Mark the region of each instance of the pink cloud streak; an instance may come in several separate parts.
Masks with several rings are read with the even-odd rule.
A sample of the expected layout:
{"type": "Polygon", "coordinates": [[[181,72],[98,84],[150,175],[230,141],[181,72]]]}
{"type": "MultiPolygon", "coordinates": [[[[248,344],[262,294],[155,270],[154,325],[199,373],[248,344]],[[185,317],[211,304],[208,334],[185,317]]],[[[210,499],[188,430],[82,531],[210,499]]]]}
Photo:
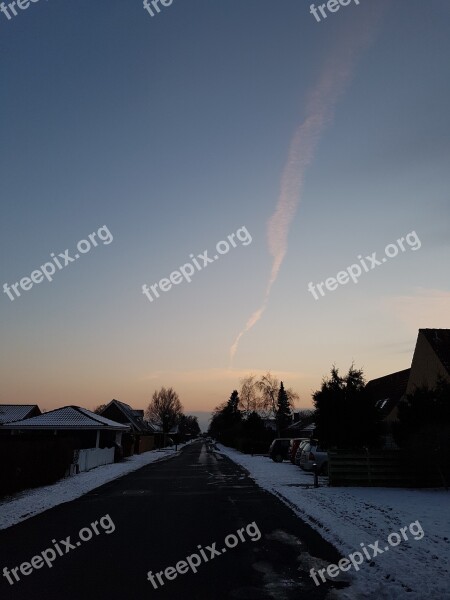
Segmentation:
{"type": "Polygon", "coordinates": [[[269,279],[262,304],[249,318],[243,330],[239,333],[230,349],[230,359],[232,363],[242,336],[251,329],[259,321],[266,309],[272,287],[276,280],[287,252],[289,228],[296,214],[301,198],[305,175],[309,166],[313,160],[324,130],[333,119],[336,105],[352,76],[359,53],[367,47],[373,38],[374,26],[381,15],[384,3],[380,3],[373,11],[363,15],[364,23],[358,23],[358,28],[342,32],[341,38],[332,50],[318,79],[307,96],[305,119],[296,131],[291,142],[287,161],[282,174],[279,195],[274,213],[268,221],[267,234],[269,251],[272,258],[272,265],[269,279]]]}

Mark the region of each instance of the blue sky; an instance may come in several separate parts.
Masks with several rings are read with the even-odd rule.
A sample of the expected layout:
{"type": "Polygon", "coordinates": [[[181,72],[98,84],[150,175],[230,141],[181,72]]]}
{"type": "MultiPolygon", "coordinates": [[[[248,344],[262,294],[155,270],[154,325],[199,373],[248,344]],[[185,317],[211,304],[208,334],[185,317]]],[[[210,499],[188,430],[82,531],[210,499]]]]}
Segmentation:
{"type": "Polygon", "coordinates": [[[226,398],[245,373],[273,370],[299,391],[303,408],[334,361],[345,370],[353,359],[371,378],[409,366],[418,327],[450,327],[450,291],[445,269],[449,256],[449,4],[441,0],[352,4],[318,23],[309,13],[309,2],[178,0],[151,19],[139,0],[38,1],[9,21],[0,13],[1,75],[1,283],[15,283],[57,254],[106,224],[115,241],[93,249],[79,260],[12,301],[2,293],[1,402],[37,402],[46,409],[72,403],[90,408],[115,397],[139,407],[146,406],[155,387],[173,384],[189,411],[207,411],[226,398]],[[339,60],[364,30],[372,41],[356,50],[349,77],[307,167],[296,211],[288,231],[288,248],[262,318],[242,338],[230,370],[229,349],[253,312],[261,305],[272,265],[266,227],[276,206],[291,140],[308,115],[307,100],[331,59],[339,60]],[[252,244],[233,249],[219,261],[150,303],[142,293],[141,284],[151,285],[244,225],[252,235],[252,244]],[[353,264],[359,254],[383,253],[384,246],[415,230],[422,243],[420,250],[407,252],[316,301],[307,290],[308,282],[320,282],[353,264]]]}

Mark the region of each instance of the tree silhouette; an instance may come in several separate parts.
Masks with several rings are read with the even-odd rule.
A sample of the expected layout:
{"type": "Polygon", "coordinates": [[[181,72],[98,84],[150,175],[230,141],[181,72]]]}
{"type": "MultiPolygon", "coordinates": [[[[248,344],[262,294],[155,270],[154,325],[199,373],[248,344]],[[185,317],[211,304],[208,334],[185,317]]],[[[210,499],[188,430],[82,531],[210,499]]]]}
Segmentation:
{"type": "Polygon", "coordinates": [[[235,445],[236,441],[241,429],[242,418],[242,414],[239,408],[239,395],[237,390],[234,390],[231,395],[228,401],[215,409],[211,421],[208,431],[209,435],[226,445],[235,445]]]}
{"type": "Polygon", "coordinates": [[[278,437],[280,437],[282,432],[287,426],[291,424],[292,418],[291,411],[291,407],[288,395],[284,387],[283,382],[281,382],[280,387],[278,392],[276,416],[277,432],[278,437]]]}
{"type": "Polygon", "coordinates": [[[158,391],[155,391],[152,397],[152,400],[146,410],[145,414],[147,419],[158,426],[162,428],[163,433],[167,433],[178,423],[179,419],[182,414],[183,408],[178,395],[171,387],[167,389],[163,387],[158,391]]]}
{"type": "Polygon", "coordinates": [[[315,409],[316,436],[324,447],[351,448],[359,448],[377,445],[380,431],[380,416],[375,405],[375,401],[366,393],[363,372],[351,365],[348,372],[344,377],[340,376],[337,368],[333,366],[331,370],[331,377],[323,380],[321,388],[313,394],[315,409]]]}

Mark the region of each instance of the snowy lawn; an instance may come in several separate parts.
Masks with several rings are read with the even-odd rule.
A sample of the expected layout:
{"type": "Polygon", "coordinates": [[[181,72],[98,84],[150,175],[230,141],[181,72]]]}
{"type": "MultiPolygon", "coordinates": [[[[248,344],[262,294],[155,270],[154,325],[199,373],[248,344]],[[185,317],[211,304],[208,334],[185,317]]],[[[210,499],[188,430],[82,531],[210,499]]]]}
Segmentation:
{"type": "MultiPolygon", "coordinates": [[[[0,501],[0,529],[5,529],[26,519],[43,512],[53,507],[73,500],[100,486],[149,464],[176,455],[175,449],[167,448],[163,450],[154,450],[127,458],[122,462],[99,467],[59,481],[50,485],[23,491],[0,501]]],[[[178,451],[186,444],[178,444],[178,451]]]]}
{"type": "MultiPolygon", "coordinates": [[[[219,445],[220,452],[244,467],[259,486],[276,495],[288,505],[346,557],[351,553],[360,551],[363,543],[372,557],[373,552],[368,545],[380,541],[379,548],[384,551],[369,561],[364,560],[356,572],[352,566],[346,573],[340,572],[335,581],[350,581],[352,586],[331,593],[330,598],[349,599],[394,600],[401,598],[412,600],[450,600],[450,493],[443,490],[425,490],[390,488],[348,488],[326,487],[327,478],[319,478],[322,487],[314,488],[312,475],[287,462],[275,463],[267,457],[246,455],[232,449],[219,445]],[[422,539],[415,539],[407,528],[408,541],[403,540],[397,545],[385,550],[389,534],[397,531],[419,520],[419,528],[412,528],[414,534],[419,538],[420,525],[424,533],[422,539]]],[[[319,569],[327,567],[327,563],[302,551],[298,560],[302,567],[319,569]]],[[[396,541],[395,535],[391,540],[396,541]]]]}

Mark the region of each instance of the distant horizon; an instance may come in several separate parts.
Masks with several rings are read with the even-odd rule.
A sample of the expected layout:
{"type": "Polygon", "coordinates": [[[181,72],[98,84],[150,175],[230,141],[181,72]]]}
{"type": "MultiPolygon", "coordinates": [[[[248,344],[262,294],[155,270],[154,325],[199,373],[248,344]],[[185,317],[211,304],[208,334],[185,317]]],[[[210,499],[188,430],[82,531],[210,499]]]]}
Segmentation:
{"type": "MultiPolygon", "coordinates": [[[[156,387],[149,393],[148,400],[143,406],[142,402],[131,401],[125,398],[121,398],[116,395],[104,401],[87,405],[86,403],[67,402],[50,408],[44,405],[40,406],[39,403],[21,402],[8,402],[12,404],[38,404],[39,408],[44,412],[57,409],[63,406],[72,405],[80,406],[89,410],[94,411],[100,404],[107,404],[114,399],[125,403],[137,410],[146,410],[150,402],[153,392],[163,387],[173,387],[178,394],[178,389],[174,386],[166,383],[156,387]]],[[[183,412],[187,415],[193,415],[198,417],[201,430],[204,432],[208,429],[209,422],[215,408],[228,400],[233,390],[240,390],[239,379],[238,384],[230,387],[228,392],[209,410],[195,410],[186,407],[180,394],[180,399],[183,405],[183,412]]],[[[355,368],[362,368],[366,383],[373,379],[381,377],[410,368],[416,342],[417,335],[411,347],[411,352],[408,366],[404,366],[387,372],[368,377],[363,367],[359,366],[356,361],[354,362],[355,368]]],[[[324,372],[322,378],[317,382],[317,386],[312,390],[309,398],[310,404],[304,404],[302,397],[297,401],[294,407],[294,412],[313,408],[312,393],[320,387],[323,377],[328,377],[332,368],[333,364],[330,364],[328,371],[324,372]]],[[[289,384],[289,380],[286,373],[281,373],[281,378],[276,372],[270,371],[279,381],[283,380],[287,387],[294,387],[289,384]]],[[[335,364],[341,374],[346,372],[352,363],[345,366],[335,364]]],[[[245,374],[247,375],[254,374],[260,376],[266,373],[265,371],[258,372],[254,370],[245,374]]],[[[243,373],[241,377],[246,376],[243,373]]],[[[419,328],[422,329],[430,329],[428,328],[419,328]]],[[[294,391],[298,391],[295,387],[294,391]]]]}

